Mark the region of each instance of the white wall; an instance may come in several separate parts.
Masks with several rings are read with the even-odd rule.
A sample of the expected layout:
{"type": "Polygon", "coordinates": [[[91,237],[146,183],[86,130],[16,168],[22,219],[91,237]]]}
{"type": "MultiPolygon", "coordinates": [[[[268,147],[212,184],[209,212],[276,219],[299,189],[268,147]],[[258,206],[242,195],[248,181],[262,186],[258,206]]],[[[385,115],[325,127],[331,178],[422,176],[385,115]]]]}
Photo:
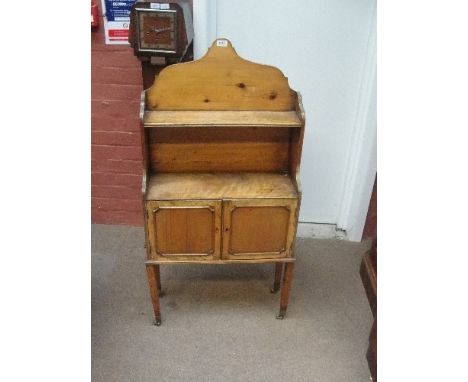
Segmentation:
{"type": "Polygon", "coordinates": [[[301,174],[303,193],[300,221],[335,224],[341,221],[341,226],[346,229],[347,225],[342,209],[345,190],[353,190],[346,184],[353,143],[363,78],[368,49],[369,33],[375,33],[372,24],[375,13],[375,0],[292,0],[288,1],[252,0],[194,0],[194,11],[195,23],[204,23],[212,27],[195,29],[196,59],[202,55],[211,41],[218,37],[228,38],[241,56],[252,61],[273,65],[281,69],[289,79],[290,87],[302,93],[307,121],[301,174]]]}

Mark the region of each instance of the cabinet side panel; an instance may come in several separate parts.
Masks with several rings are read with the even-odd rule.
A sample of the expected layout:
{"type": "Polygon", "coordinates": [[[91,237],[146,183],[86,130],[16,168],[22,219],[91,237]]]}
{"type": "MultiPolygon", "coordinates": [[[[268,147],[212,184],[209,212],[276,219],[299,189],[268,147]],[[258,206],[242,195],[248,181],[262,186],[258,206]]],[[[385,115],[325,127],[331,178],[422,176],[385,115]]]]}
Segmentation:
{"type": "Polygon", "coordinates": [[[302,98],[299,92],[298,95],[295,110],[301,122],[302,126],[297,129],[291,130],[291,134],[289,168],[289,173],[296,185],[296,189],[300,195],[302,191],[301,183],[299,178],[302,152],[303,143],[305,127],[305,113],[302,104],[302,98]]]}

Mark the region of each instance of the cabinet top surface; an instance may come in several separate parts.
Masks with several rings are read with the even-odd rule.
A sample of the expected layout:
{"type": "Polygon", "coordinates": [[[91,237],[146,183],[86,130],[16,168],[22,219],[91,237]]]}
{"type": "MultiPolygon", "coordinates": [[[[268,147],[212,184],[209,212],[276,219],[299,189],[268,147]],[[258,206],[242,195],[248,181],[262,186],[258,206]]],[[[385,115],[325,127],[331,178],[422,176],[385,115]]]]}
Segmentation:
{"type": "Polygon", "coordinates": [[[228,39],[217,39],[204,57],[196,61],[168,66],[160,72],[151,88],[146,91],[146,110],[226,110],[288,111],[294,110],[297,96],[296,92],[289,87],[288,80],[278,68],[271,66],[254,63],[239,57],[228,39]]]}
{"type": "Polygon", "coordinates": [[[225,199],[248,198],[297,198],[297,193],[289,176],[285,174],[263,173],[161,173],[150,175],[148,183],[148,190],[146,196],[146,200],[166,200],[189,199],[225,199]]]}

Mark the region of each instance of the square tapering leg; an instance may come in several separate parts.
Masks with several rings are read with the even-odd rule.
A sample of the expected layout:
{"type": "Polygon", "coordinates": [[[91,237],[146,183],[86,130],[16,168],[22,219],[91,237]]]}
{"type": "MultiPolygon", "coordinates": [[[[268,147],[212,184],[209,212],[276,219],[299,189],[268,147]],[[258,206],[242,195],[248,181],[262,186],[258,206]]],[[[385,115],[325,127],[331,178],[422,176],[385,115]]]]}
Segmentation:
{"type": "Polygon", "coordinates": [[[295,262],[289,262],[285,264],[285,267],[283,285],[281,290],[280,309],[279,313],[276,318],[279,319],[283,319],[286,313],[288,305],[289,295],[291,287],[293,276],[294,266],[295,262]]]}
{"type": "Polygon", "coordinates": [[[159,265],[146,265],[149,286],[152,303],[155,317],[154,324],[158,326],[161,325],[161,321],[160,300],[159,302],[160,294],[160,278],[159,265]]]}
{"type": "Polygon", "coordinates": [[[161,299],[164,295],[164,292],[162,291],[161,280],[160,266],[161,265],[158,264],[154,265],[156,275],[157,283],[157,287],[159,292],[159,296],[161,299]]]}
{"type": "Polygon", "coordinates": [[[283,263],[279,262],[275,264],[275,272],[274,283],[271,289],[270,290],[271,293],[277,293],[280,288],[281,284],[281,280],[283,272],[283,263]]]}

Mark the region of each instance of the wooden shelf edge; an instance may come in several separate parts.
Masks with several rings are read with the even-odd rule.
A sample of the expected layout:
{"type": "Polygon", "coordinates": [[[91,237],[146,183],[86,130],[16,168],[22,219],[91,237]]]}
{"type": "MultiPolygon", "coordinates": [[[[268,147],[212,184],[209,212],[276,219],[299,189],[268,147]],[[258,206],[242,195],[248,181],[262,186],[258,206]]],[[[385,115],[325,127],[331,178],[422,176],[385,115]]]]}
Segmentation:
{"type": "Polygon", "coordinates": [[[294,262],[297,260],[293,257],[288,258],[281,258],[265,259],[261,259],[235,260],[237,259],[229,260],[225,260],[221,259],[217,260],[148,260],[144,263],[147,265],[176,264],[239,264],[243,263],[256,264],[285,262],[294,262]]]}
{"type": "Polygon", "coordinates": [[[251,200],[266,200],[264,199],[273,200],[284,200],[282,201],[291,200],[299,200],[299,196],[281,197],[264,197],[260,196],[244,197],[225,197],[221,196],[217,197],[201,197],[167,198],[149,198],[144,194],[143,199],[144,202],[158,201],[171,202],[184,200],[183,201],[195,201],[199,202],[204,201],[211,201],[215,200],[226,201],[251,200]]]}
{"type": "Polygon", "coordinates": [[[224,200],[239,199],[298,199],[298,193],[290,177],[284,174],[269,173],[235,172],[233,173],[160,173],[150,175],[147,180],[147,191],[143,198],[147,201],[152,200],[216,200],[220,199],[224,200]]]}
{"type": "Polygon", "coordinates": [[[145,128],[162,127],[205,127],[209,126],[228,127],[276,127],[301,128],[303,124],[295,111],[144,111],[143,121],[145,128]]]}

